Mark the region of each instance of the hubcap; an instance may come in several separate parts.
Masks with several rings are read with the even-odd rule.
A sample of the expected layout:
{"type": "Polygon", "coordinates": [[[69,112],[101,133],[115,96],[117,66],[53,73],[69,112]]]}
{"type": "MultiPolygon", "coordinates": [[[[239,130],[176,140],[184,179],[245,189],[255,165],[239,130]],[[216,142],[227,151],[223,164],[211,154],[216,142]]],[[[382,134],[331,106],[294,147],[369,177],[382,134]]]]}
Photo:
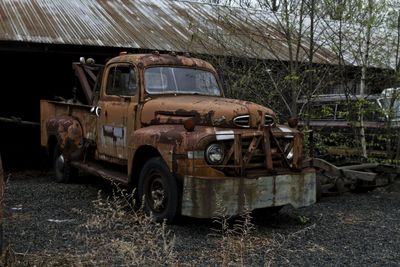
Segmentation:
{"type": "Polygon", "coordinates": [[[153,211],[158,213],[163,211],[165,209],[167,202],[167,194],[164,187],[163,181],[159,174],[157,173],[153,173],[152,177],[150,180],[150,182],[147,194],[148,202],[150,206],[150,207],[153,211]]]}

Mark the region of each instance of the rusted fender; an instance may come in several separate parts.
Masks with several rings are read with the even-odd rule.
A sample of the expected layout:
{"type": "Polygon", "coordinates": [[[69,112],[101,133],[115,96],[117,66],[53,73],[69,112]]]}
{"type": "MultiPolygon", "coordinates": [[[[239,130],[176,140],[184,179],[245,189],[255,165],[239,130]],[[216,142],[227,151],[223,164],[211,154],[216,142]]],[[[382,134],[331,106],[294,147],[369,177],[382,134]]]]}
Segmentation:
{"type": "Polygon", "coordinates": [[[173,158],[175,154],[184,152],[183,149],[187,146],[186,134],[187,132],[182,125],[156,125],[139,129],[134,132],[132,137],[129,138],[129,142],[128,146],[133,153],[130,153],[132,158],[128,160],[132,163],[135,158],[135,153],[140,147],[145,146],[150,146],[155,148],[160,154],[171,171],[173,171],[173,158]]]}
{"type": "MultiPolygon", "coordinates": [[[[212,140],[216,140],[214,127],[198,126],[194,132],[187,132],[182,125],[155,125],[139,129],[135,131],[132,138],[129,138],[128,169],[128,174],[132,175],[132,167],[134,162],[143,155],[138,154],[137,151],[144,146],[149,146],[154,148],[161,156],[167,165],[171,173],[173,173],[177,179],[182,180],[184,175],[192,175],[194,171],[193,159],[189,160],[188,152],[194,153],[198,151],[203,151],[212,140]]],[[[195,160],[203,167],[196,169],[196,173],[209,177],[216,177],[223,176],[223,173],[207,165],[203,158],[195,160]]]]}
{"type": "Polygon", "coordinates": [[[82,155],[83,133],[82,127],[79,121],[73,117],[65,116],[53,118],[47,122],[46,127],[49,136],[51,135],[56,136],[58,143],[59,147],[62,149],[64,157],[68,160],[77,159],[82,155]]]}

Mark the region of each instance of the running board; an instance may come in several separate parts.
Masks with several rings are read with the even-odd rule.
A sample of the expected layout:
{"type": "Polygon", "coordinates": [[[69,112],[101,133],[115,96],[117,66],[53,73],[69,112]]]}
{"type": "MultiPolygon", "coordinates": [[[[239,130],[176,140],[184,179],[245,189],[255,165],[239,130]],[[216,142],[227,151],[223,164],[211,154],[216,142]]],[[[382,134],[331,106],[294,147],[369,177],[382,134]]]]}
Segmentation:
{"type": "Polygon", "coordinates": [[[100,164],[92,162],[71,162],[71,165],[74,167],[89,173],[103,178],[111,181],[120,183],[126,185],[128,184],[129,180],[129,178],[127,174],[106,168],[100,164]]]}

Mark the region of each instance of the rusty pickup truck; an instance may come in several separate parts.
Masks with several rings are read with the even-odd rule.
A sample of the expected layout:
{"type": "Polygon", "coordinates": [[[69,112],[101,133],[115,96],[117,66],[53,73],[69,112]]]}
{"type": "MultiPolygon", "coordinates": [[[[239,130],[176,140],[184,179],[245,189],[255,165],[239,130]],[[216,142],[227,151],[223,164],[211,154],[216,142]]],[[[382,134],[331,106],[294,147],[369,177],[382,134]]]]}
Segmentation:
{"type": "Polygon", "coordinates": [[[187,55],[165,54],[155,52],[150,54],[122,54],[109,60],[105,66],[84,59],[72,64],[87,99],[85,104],[75,101],[41,101],[41,144],[47,148],[53,159],[56,181],[67,182],[81,170],[88,171],[99,176],[136,187],[139,199],[143,199],[145,209],[153,214],[155,219],[172,221],[178,214],[200,218],[212,218],[221,204],[228,215],[236,215],[246,210],[290,205],[297,207],[312,205],[316,200],[315,175],[313,168],[302,168],[303,135],[293,126],[277,125],[275,113],[270,109],[251,102],[225,98],[222,81],[213,66],[207,62],[187,55]]]}

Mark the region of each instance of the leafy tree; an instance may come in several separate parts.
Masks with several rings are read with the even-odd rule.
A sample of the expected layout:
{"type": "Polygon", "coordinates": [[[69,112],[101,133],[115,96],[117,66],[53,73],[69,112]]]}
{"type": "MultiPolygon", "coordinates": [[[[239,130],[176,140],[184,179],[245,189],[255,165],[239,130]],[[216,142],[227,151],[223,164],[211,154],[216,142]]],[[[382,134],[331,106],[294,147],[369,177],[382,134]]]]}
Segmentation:
{"type": "Polygon", "coordinates": [[[352,114],[356,111],[354,126],[361,154],[364,158],[368,157],[367,150],[368,141],[366,137],[364,118],[369,111],[368,105],[364,105],[364,98],[383,89],[371,85],[378,84],[394,86],[399,82],[400,56],[400,4],[395,0],[324,0],[320,1],[310,0],[284,0],[220,1],[211,2],[233,6],[229,11],[218,7],[212,17],[218,18],[214,26],[208,25],[206,33],[199,32],[201,25],[193,25],[193,40],[202,40],[204,46],[210,45],[204,42],[204,36],[213,40],[213,47],[222,51],[222,56],[204,56],[221,69],[229,86],[228,91],[229,96],[250,100],[274,108],[283,121],[289,117],[300,117],[308,122],[313,111],[307,103],[316,95],[334,91],[346,93],[350,102],[352,95],[359,95],[358,105],[348,105],[348,110],[342,114],[352,114]],[[238,56],[238,51],[242,51],[242,56],[238,56]],[[395,72],[389,69],[394,66],[395,72]]]}

